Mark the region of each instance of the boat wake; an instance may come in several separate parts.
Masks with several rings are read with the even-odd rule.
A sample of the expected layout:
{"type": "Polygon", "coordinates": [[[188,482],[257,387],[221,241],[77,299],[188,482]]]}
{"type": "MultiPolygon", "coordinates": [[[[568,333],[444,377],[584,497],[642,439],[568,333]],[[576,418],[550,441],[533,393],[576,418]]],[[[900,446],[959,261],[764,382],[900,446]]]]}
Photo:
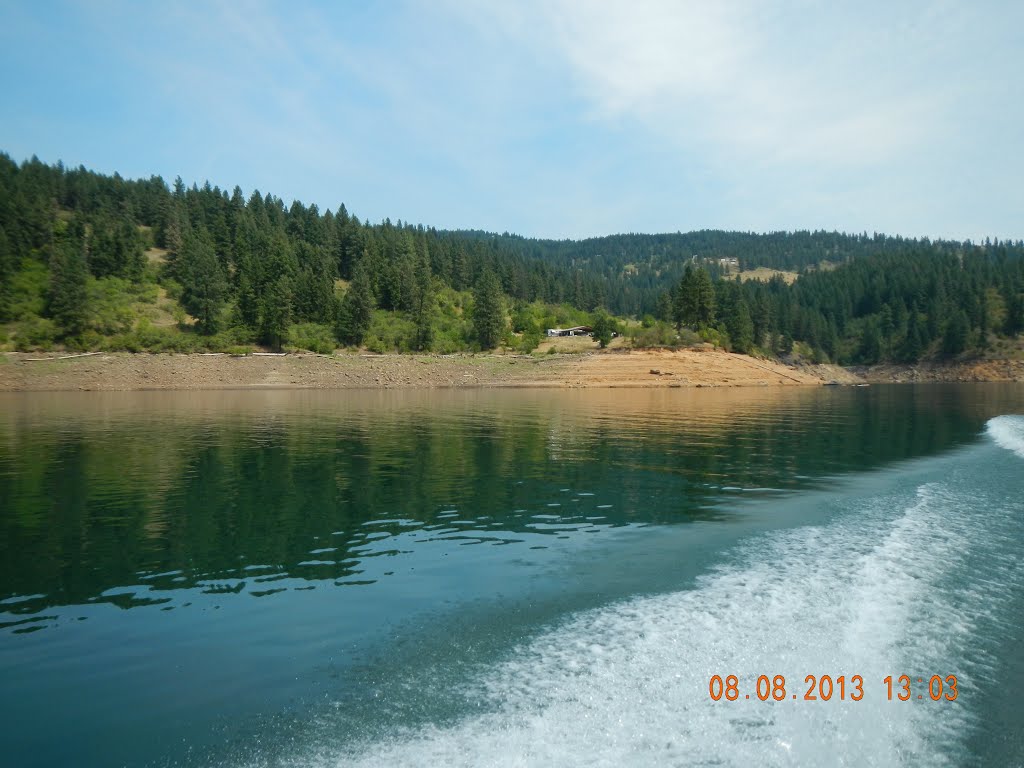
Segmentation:
{"type": "MultiPolygon", "coordinates": [[[[834,513],[826,524],[760,535],[747,541],[688,591],[639,598],[579,614],[510,651],[501,663],[471,675],[463,684],[476,711],[453,725],[417,728],[337,749],[307,745],[287,765],[480,766],[853,765],[960,764],[973,720],[971,693],[992,679],[993,663],[976,637],[1001,621],[1000,607],[1022,583],[1014,547],[1022,528],[1019,504],[996,490],[986,475],[993,449],[985,445],[920,466],[885,494],[827,496],[834,513]],[[845,699],[805,700],[806,675],[845,677],[845,699]],[[931,675],[957,675],[960,695],[956,702],[930,700],[927,684],[931,675]],[[785,700],[759,701],[755,686],[758,675],[785,675],[785,700]],[[713,702],[708,691],[712,675],[739,678],[739,700],[713,702]],[[888,700],[884,677],[907,675],[913,680],[911,701],[888,700]],[[853,674],[863,677],[863,699],[851,701],[853,674]]],[[[1024,418],[1000,416],[987,424],[993,442],[1024,457],[1024,418]]]]}

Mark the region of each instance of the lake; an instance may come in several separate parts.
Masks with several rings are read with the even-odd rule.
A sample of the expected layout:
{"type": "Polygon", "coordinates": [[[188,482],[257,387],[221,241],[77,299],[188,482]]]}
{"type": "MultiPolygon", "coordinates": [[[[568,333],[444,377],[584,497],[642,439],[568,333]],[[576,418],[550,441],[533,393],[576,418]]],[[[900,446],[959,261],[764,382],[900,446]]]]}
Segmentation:
{"type": "Polygon", "coordinates": [[[1019,765],[1024,763],[1024,568],[1024,385],[949,385],[824,388],[621,390],[266,391],[0,394],[0,753],[10,766],[304,766],[1019,765]]]}

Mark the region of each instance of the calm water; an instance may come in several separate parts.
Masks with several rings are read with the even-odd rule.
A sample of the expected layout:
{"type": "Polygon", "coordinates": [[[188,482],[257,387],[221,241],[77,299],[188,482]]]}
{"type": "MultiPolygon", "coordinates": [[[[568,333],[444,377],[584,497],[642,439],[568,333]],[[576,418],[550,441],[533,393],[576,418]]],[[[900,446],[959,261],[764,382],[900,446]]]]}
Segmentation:
{"type": "Polygon", "coordinates": [[[1024,568],[1024,387],[995,384],[812,390],[336,393],[278,392],[0,395],[0,754],[5,765],[367,766],[878,765],[1024,765],[1024,568]],[[753,693],[758,674],[787,676],[786,701],[710,701],[707,682],[713,674],[740,676],[741,694],[753,693]],[[863,700],[804,701],[807,674],[864,677],[863,700]],[[958,675],[958,700],[931,702],[925,684],[933,674],[958,675]],[[912,676],[912,701],[887,701],[884,676],[912,676]]]}

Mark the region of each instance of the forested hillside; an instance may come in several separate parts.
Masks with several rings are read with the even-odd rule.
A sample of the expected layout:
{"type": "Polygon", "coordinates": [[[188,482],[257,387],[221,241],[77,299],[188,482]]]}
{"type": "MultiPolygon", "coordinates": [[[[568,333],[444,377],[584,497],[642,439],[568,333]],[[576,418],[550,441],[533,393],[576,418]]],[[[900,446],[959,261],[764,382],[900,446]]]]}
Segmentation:
{"type": "Polygon", "coordinates": [[[981,244],[818,232],[756,234],[713,231],[657,235],[620,235],[577,241],[552,241],[468,231],[448,232],[396,222],[365,223],[342,206],[332,212],[262,194],[166,182],[159,177],[134,181],[30,160],[20,165],[0,154],[0,345],[26,350],[62,345],[79,349],[178,350],[294,347],[329,352],[341,345],[387,351],[488,349],[504,343],[529,352],[547,325],[592,324],[606,337],[615,325],[605,311],[635,320],[624,324],[637,345],[677,345],[703,339],[737,351],[785,355],[795,348],[818,359],[846,363],[913,360],[1010,349],[1024,327],[1024,243],[988,242],[981,244]],[[764,267],[801,273],[795,283],[733,279],[736,270],[764,267]],[[721,260],[738,262],[728,271],[721,260]]]}
{"type": "MultiPolygon", "coordinates": [[[[822,264],[829,268],[860,258],[902,254],[909,252],[946,254],[962,252],[971,245],[958,242],[921,240],[875,234],[854,235],[821,231],[775,232],[764,234],[704,230],[696,232],[667,234],[624,234],[573,241],[535,240],[507,234],[495,236],[482,232],[460,232],[468,239],[496,237],[499,245],[523,256],[537,258],[565,269],[582,271],[600,284],[599,293],[615,313],[638,316],[654,312],[660,294],[679,283],[687,261],[700,261],[714,278],[726,274],[720,260],[735,259],[737,263],[730,273],[763,267],[775,270],[800,273],[817,270],[822,264]]],[[[1015,243],[1018,252],[1022,243],[1015,243]]]]}
{"type": "MultiPolygon", "coordinates": [[[[535,304],[532,314],[552,322],[588,321],[562,303],[571,298],[577,307],[593,308],[602,303],[596,280],[502,248],[493,238],[465,238],[399,222],[363,223],[341,205],[335,213],[261,194],[184,185],[179,178],[171,188],[160,178],[132,181],[30,160],[20,165],[0,154],[0,322],[17,321],[9,331],[20,348],[44,347],[58,340],[79,347],[192,349],[261,343],[278,348],[287,343],[328,352],[340,343],[386,350],[454,350],[494,347],[506,337],[510,302],[535,304]]],[[[538,339],[539,323],[530,321],[530,337],[538,339]]]]}

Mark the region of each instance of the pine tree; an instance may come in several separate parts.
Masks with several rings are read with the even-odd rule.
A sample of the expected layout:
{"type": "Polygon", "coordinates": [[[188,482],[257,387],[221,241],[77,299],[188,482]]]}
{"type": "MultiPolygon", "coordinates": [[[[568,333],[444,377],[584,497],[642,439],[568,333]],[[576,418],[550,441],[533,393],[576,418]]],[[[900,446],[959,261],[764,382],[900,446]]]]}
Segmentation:
{"type": "Polygon", "coordinates": [[[672,322],[674,318],[674,313],[671,296],[667,292],[663,292],[658,296],[655,313],[655,317],[659,320],[667,322],[672,322]]]}
{"type": "Polygon", "coordinates": [[[474,290],[473,325],[474,333],[482,349],[492,349],[497,346],[501,339],[503,334],[505,322],[501,288],[496,277],[492,271],[486,270],[481,276],[474,290]]]}
{"type": "Polygon", "coordinates": [[[865,324],[862,335],[859,352],[859,357],[861,362],[871,365],[879,362],[882,355],[882,340],[878,325],[875,319],[871,317],[865,324]]]}
{"type": "Polygon", "coordinates": [[[202,230],[187,237],[183,243],[176,266],[176,270],[182,286],[181,304],[189,314],[196,318],[198,329],[205,334],[215,333],[219,327],[221,310],[227,297],[228,285],[223,274],[210,237],[206,231],[202,230]]]}
{"type": "Polygon", "coordinates": [[[1006,335],[1012,338],[1024,331],[1024,293],[1016,292],[1012,292],[1007,305],[1007,312],[1003,330],[1006,335]]]}
{"type": "Polygon", "coordinates": [[[696,301],[696,327],[701,328],[707,328],[713,326],[715,319],[715,292],[711,278],[707,270],[701,268],[696,271],[695,283],[696,301]]]}
{"type": "Polygon", "coordinates": [[[754,330],[749,307],[743,298],[739,296],[726,319],[726,325],[733,351],[745,354],[749,352],[753,345],[754,330]]]}
{"type": "Polygon", "coordinates": [[[961,353],[967,349],[970,330],[969,320],[964,312],[958,308],[948,320],[944,330],[942,345],[943,353],[948,356],[953,356],[961,353]]]}
{"type": "Polygon", "coordinates": [[[920,358],[923,351],[924,345],[922,337],[921,326],[916,304],[911,307],[908,319],[907,327],[907,331],[899,351],[899,357],[902,362],[915,362],[920,358]]]}
{"type": "Polygon", "coordinates": [[[237,315],[238,322],[250,330],[257,330],[259,323],[259,312],[260,308],[258,296],[247,273],[242,273],[238,281],[237,315]]]}
{"type": "Polygon", "coordinates": [[[0,321],[8,320],[10,316],[12,295],[13,295],[12,282],[15,272],[15,260],[13,252],[9,245],[5,229],[0,225],[0,321]]]}
{"type": "Polygon", "coordinates": [[[292,283],[288,275],[282,275],[267,287],[261,303],[261,331],[264,342],[272,346],[279,352],[288,338],[288,332],[292,316],[292,306],[293,298],[292,283]]]}
{"type": "Polygon", "coordinates": [[[674,317],[677,327],[687,326],[697,329],[704,329],[713,325],[715,312],[715,290],[709,274],[703,267],[694,268],[691,264],[687,264],[683,275],[677,287],[674,302],[674,317]]]}
{"type": "Polygon", "coordinates": [[[87,308],[88,298],[87,286],[88,272],[84,231],[80,225],[54,245],[50,261],[50,285],[47,304],[48,313],[56,322],[66,336],[77,336],[85,330],[88,316],[87,308]]]}
{"type": "Polygon", "coordinates": [[[340,303],[335,328],[335,335],[340,343],[357,346],[361,344],[372,322],[372,313],[376,306],[376,301],[368,268],[362,259],[353,266],[353,276],[348,291],[340,303]]]}
{"type": "Polygon", "coordinates": [[[685,325],[692,325],[695,321],[696,315],[695,282],[694,270],[691,264],[687,264],[679,283],[673,293],[672,302],[673,319],[678,330],[685,325]]]}
{"type": "Polygon", "coordinates": [[[416,350],[423,351],[429,350],[433,344],[434,334],[434,316],[436,308],[436,302],[429,262],[425,253],[420,253],[416,279],[416,306],[414,310],[414,317],[416,328],[416,333],[413,346],[416,350]]]}

